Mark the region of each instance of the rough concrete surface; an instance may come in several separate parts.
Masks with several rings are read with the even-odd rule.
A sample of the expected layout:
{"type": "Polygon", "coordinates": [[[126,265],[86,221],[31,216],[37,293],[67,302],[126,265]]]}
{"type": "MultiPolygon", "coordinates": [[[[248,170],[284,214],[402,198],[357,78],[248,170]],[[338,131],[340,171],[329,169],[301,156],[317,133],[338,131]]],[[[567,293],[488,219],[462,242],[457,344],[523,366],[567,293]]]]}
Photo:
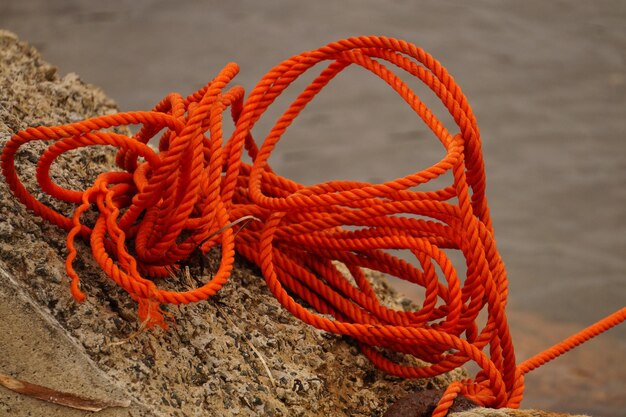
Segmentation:
{"type": "MultiPolygon", "coordinates": [[[[300,416],[378,416],[397,398],[413,390],[442,387],[462,374],[462,370],[431,380],[400,380],[377,371],[350,340],[321,332],[294,319],[274,300],[255,268],[239,261],[230,281],[217,296],[207,302],[171,309],[177,324],[169,331],[148,331],[126,340],[137,328],[136,307],[129,297],[100,273],[85,243],[80,243],[76,264],[87,299],[82,305],[74,302],[68,291],[69,281],[64,272],[65,233],[29,213],[11,196],[5,183],[0,181],[0,372],[54,388],[100,398],[129,399],[133,402],[129,409],[110,409],[97,414],[108,417],[237,415],[300,416]],[[263,360],[268,365],[275,387],[264,369],[263,360]]],[[[19,41],[10,33],[0,31],[0,148],[15,131],[31,126],[59,124],[116,111],[115,105],[100,89],[82,82],[74,73],[59,78],[54,67],[44,62],[33,48],[19,41]]],[[[71,187],[82,187],[101,170],[112,166],[112,150],[86,149],[66,157],[53,168],[56,179],[71,187]]],[[[30,399],[0,388],[0,415],[70,417],[89,414],[30,399]]],[[[17,155],[21,178],[34,191],[34,167],[43,144],[33,144],[17,155]]],[[[386,302],[394,306],[402,303],[381,279],[375,281],[386,302]]],[[[515,413],[489,415],[537,415],[515,413]]],[[[56,206],[67,211],[70,207],[56,206]]]]}

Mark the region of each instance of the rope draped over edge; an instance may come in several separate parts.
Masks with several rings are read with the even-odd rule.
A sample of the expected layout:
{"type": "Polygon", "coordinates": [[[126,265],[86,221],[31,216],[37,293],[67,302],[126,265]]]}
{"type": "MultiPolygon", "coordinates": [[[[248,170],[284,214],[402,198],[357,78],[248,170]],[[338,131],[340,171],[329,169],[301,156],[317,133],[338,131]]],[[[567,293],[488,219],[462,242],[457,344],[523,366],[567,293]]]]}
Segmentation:
{"type": "Polygon", "coordinates": [[[433,415],[443,417],[459,393],[487,407],[518,407],[523,395],[525,373],[626,319],[625,308],[569,339],[517,366],[505,313],[508,292],[506,272],[497,249],[485,193],[485,176],[478,125],[466,98],[444,67],[425,51],[407,42],[385,37],[368,36],[345,39],[290,58],[271,69],[245,99],[241,86],[227,87],[240,69],[230,62],[210,83],[186,98],[172,92],[150,111],[127,112],[101,116],[62,126],[29,128],[15,134],[2,150],[2,171],[13,194],[37,215],[67,230],[67,268],[73,296],[79,301],[85,300],[72,264],[76,256],[75,237],[89,240],[93,255],[105,273],[139,303],[139,318],[150,326],[166,326],[160,304],[188,304],[209,298],[225,284],[233,267],[235,251],[259,266],[272,293],[291,314],[320,329],[356,338],[366,356],[383,371],[402,377],[431,377],[452,370],[471,360],[482,368],[474,379],[451,383],[433,415]],[[267,160],[290,124],[328,83],[349,65],[357,65],[376,75],[392,88],[439,139],[446,156],[428,168],[381,184],[351,181],[330,181],[306,187],[274,173],[267,160]],[[65,152],[97,144],[119,148],[116,161],[122,172],[103,172],[87,190],[69,190],[51,181],[49,168],[65,152]],[[199,247],[203,253],[219,245],[222,259],[215,275],[199,288],[179,292],[159,289],[150,278],[164,278],[199,247]],[[418,311],[398,311],[382,305],[364,273],[366,267],[425,287],[425,297],[418,311]],[[33,141],[52,141],[38,161],[36,176],[43,193],[78,206],[70,218],[37,200],[21,183],[14,163],[19,147],[33,141]],[[324,62],[326,66],[281,115],[258,149],[250,131],[278,96],[307,70],[324,62]],[[441,101],[454,120],[458,132],[452,134],[394,71],[394,67],[422,81],[441,101]],[[461,251],[468,270],[462,279],[445,253],[447,249],[461,251]],[[449,173],[453,183],[435,191],[421,191],[419,186],[449,173]],[[132,138],[104,129],[137,123],[143,126],[132,138]],[[427,364],[412,365],[390,359],[389,351],[419,358],[427,364]],[[236,126],[232,136],[223,138],[222,122],[228,110],[236,126]],[[391,254],[396,248],[412,251],[418,267],[391,254]],[[91,227],[82,222],[82,215],[94,207],[98,218],[91,227]],[[246,215],[261,219],[244,227],[228,225],[246,215]],[[158,153],[145,144],[160,133],[158,153]],[[352,279],[343,276],[335,262],[345,263],[352,279]],[[487,310],[487,323],[480,327],[477,315],[487,310]],[[245,150],[253,164],[241,161],[245,150]]]}

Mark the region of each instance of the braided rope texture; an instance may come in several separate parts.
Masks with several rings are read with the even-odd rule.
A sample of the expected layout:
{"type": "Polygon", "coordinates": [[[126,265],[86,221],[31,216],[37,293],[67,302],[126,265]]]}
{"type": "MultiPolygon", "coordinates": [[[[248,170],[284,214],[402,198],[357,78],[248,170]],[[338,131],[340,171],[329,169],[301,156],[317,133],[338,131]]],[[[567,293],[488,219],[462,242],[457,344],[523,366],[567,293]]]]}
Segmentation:
{"type": "Polygon", "coordinates": [[[459,393],[484,406],[517,408],[524,394],[524,374],[626,319],[626,307],[517,366],[505,312],[508,292],[505,267],[497,249],[485,193],[485,176],[479,129],[467,99],[444,67],[428,53],[408,42],[385,37],[365,36],[346,39],[291,57],[268,71],[246,98],[242,87],[229,85],[240,69],[234,62],[227,65],[210,83],[186,98],[176,93],[169,94],[150,111],[123,112],[61,126],[28,128],[15,134],[2,150],[1,169],[13,194],[37,215],[68,231],[66,268],[75,300],[84,300],[79,277],[72,265],[76,254],[75,237],[89,241],[94,258],[106,274],[139,303],[138,317],[149,326],[167,326],[160,305],[199,302],[215,294],[227,281],[233,267],[235,251],[260,267],[270,291],[290,313],[314,327],[356,339],[365,355],[378,367],[393,375],[411,378],[436,376],[473,360],[481,369],[475,378],[453,383],[447,389],[433,415],[443,417],[459,393]],[[377,76],[395,91],[432,132],[445,151],[445,155],[426,169],[381,184],[333,180],[307,187],[274,173],[267,160],[292,122],[331,80],[350,65],[357,65],[377,76]],[[101,173],[87,190],[69,190],[51,180],[50,169],[57,157],[80,147],[103,145],[118,147],[116,162],[121,171],[101,173]],[[167,277],[198,248],[203,254],[213,248],[221,248],[221,262],[215,274],[201,287],[183,291],[159,289],[152,279],[167,277]],[[366,267],[424,287],[424,302],[417,311],[396,311],[381,304],[364,273],[366,267]],[[38,200],[20,181],[14,160],[20,147],[32,141],[52,142],[37,163],[37,178],[41,191],[56,199],[77,205],[71,218],[38,200]],[[250,131],[280,94],[306,71],[319,64],[326,65],[277,120],[259,148],[250,131]],[[451,133],[394,70],[420,80],[439,98],[454,120],[456,132],[451,133]],[[460,277],[445,250],[458,250],[465,258],[466,274],[460,277]],[[420,186],[446,174],[451,184],[434,191],[422,191],[420,186]],[[139,132],[131,137],[110,132],[111,127],[141,124],[139,132]],[[223,118],[228,110],[236,127],[231,137],[223,138],[223,118]],[[394,250],[408,250],[415,256],[415,265],[394,256],[394,250]],[[248,215],[260,219],[245,226],[232,224],[248,215]],[[85,212],[94,212],[97,218],[92,225],[82,221],[85,212]],[[336,263],[344,263],[352,277],[345,277],[336,263]],[[146,144],[158,136],[158,153],[146,144]],[[417,357],[428,364],[418,366],[405,357],[417,357]],[[242,162],[245,151],[253,163],[242,162]]]}

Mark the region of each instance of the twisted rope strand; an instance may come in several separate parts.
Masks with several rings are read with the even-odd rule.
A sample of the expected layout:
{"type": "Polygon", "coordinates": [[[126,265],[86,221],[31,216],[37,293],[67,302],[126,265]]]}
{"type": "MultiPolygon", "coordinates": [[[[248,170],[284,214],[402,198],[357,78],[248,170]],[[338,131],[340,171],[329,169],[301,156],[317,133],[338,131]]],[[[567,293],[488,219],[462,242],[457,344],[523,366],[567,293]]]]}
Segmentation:
{"type": "Polygon", "coordinates": [[[233,267],[235,251],[260,266],[270,291],[289,312],[316,328],[356,338],[364,354],[381,370],[402,377],[430,377],[447,372],[472,360],[482,369],[475,378],[450,384],[433,415],[444,416],[459,393],[489,407],[518,407],[523,396],[523,375],[626,319],[626,307],[517,366],[505,312],[508,293],[506,270],[496,247],[485,191],[485,176],[478,125],[466,97],[443,66],[425,51],[407,42],[386,37],[365,36],[346,39],[289,58],[270,70],[244,99],[243,87],[228,87],[240,68],[231,62],[208,84],[186,98],[173,92],[148,112],[125,112],[61,126],[29,128],[15,134],[2,149],[1,169],[13,194],[35,214],[68,231],[66,268],[75,300],[84,300],[79,277],[72,265],[78,251],[73,242],[77,236],[90,241],[93,256],[105,273],[139,303],[138,316],[149,327],[166,325],[160,305],[190,303],[207,299],[225,284],[233,267]],[[437,137],[446,154],[427,168],[384,183],[330,181],[307,187],[276,174],[267,160],[288,128],[322,89],[351,64],[371,72],[392,88],[437,137]],[[122,171],[103,173],[84,191],[67,189],[53,182],[49,172],[56,158],[77,148],[104,144],[118,149],[116,163],[122,171]],[[222,260],[214,277],[199,288],[177,292],[158,288],[151,278],[166,277],[198,247],[204,253],[219,246],[222,260]],[[392,275],[425,288],[423,304],[415,311],[394,310],[382,304],[364,272],[365,268],[392,275]],[[20,180],[14,162],[19,148],[33,141],[52,141],[37,163],[36,177],[41,191],[58,200],[77,205],[71,218],[37,200],[20,180]],[[250,132],[273,102],[299,77],[313,67],[328,60],[328,64],[280,116],[259,148],[250,132]],[[458,133],[452,134],[393,70],[398,69],[420,80],[438,97],[455,122],[458,133]],[[466,259],[467,273],[461,278],[443,249],[459,250],[466,259]],[[436,191],[421,191],[420,186],[449,172],[453,182],[436,191]],[[142,125],[133,138],[103,130],[130,124],[142,125]],[[229,138],[223,138],[223,117],[228,108],[236,128],[229,138]],[[393,255],[394,250],[409,250],[416,258],[415,266],[393,255]],[[81,217],[95,205],[98,218],[92,226],[82,223],[81,217]],[[145,144],[161,132],[157,153],[145,144]],[[248,217],[260,219],[242,228],[236,220],[248,217]],[[486,309],[487,320],[481,329],[477,316],[486,309]],[[338,270],[338,262],[346,265],[350,278],[338,270]],[[241,161],[246,151],[253,164],[241,161]]]}

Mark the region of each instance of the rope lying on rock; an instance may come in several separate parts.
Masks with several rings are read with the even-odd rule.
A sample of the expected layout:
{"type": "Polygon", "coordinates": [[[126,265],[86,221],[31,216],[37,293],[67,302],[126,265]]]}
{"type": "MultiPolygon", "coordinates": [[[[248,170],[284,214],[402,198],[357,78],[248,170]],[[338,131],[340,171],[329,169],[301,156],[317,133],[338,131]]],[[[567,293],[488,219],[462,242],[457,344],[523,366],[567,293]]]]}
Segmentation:
{"type": "Polygon", "coordinates": [[[445,68],[426,52],[407,42],[384,37],[360,37],[343,40],[290,58],[271,69],[245,99],[241,86],[227,87],[238,71],[237,64],[228,64],[213,81],[187,98],[172,92],[151,111],[106,115],[63,126],[29,128],[14,135],[2,151],[2,170],[12,191],[32,212],[69,231],[67,266],[73,296],[79,301],[84,299],[72,262],[76,255],[75,236],[90,240],[93,255],[106,274],[139,302],[139,317],[150,325],[166,326],[159,304],[184,304],[207,299],[223,286],[232,270],[235,250],[260,267],[272,293],[285,308],[302,321],[326,331],[351,336],[359,342],[365,355],[377,366],[390,374],[406,377],[431,377],[451,370],[472,359],[481,369],[476,378],[451,384],[433,415],[443,416],[459,392],[489,407],[518,407],[524,393],[523,374],[626,319],[626,308],[517,367],[505,313],[508,291],[505,269],[497,249],[485,194],[485,176],[478,125],[467,100],[445,68]],[[289,125],[315,96],[341,71],[355,63],[384,80],[426,124],[445,149],[445,156],[427,169],[381,184],[350,181],[331,181],[307,187],[273,173],[267,160],[289,125]],[[86,191],[67,190],[52,181],[49,174],[53,161],[65,152],[97,144],[119,147],[116,163],[123,171],[101,173],[86,191]],[[150,278],[165,277],[199,247],[203,253],[214,247],[221,247],[221,264],[212,278],[200,288],[179,292],[160,290],[150,278]],[[398,311],[382,306],[362,269],[367,267],[425,287],[425,298],[419,311],[398,311]],[[37,164],[37,179],[43,193],[78,206],[71,219],[37,200],[18,179],[14,158],[22,145],[35,140],[52,141],[37,164]],[[289,85],[310,68],[325,61],[329,64],[302,92],[276,122],[259,149],[250,132],[266,110],[289,85]],[[459,133],[451,133],[393,70],[393,66],[419,79],[437,95],[454,119],[459,133]],[[467,276],[460,278],[443,249],[459,249],[466,259],[467,276]],[[453,183],[436,191],[421,191],[419,186],[445,174],[451,175],[453,183]],[[111,132],[110,127],[141,123],[141,129],[133,138],[111,132]],[[236,127],[230,138],[223,138],[222,123],[225,111],[229,110],[236,127]],[[419,366],[391,359],[390,350],[429,362],[419,366]],[[411,250],[419,267],[395,257],[390,250],[411,250]],[[81,222],[81,214],[94,209],[98,218],[91,228],[81,222]],[[230,224],[247,215],[261,220],[244,227],[230,224]],[[159,153],[145,144],[160,133],[159,153]],[[347,265],[352,281],[338,270],[337,261],[347,265]],[[479,327],[478,314],[487,310],[487,324],[479,327]],[[244,149],[254,163],[242,163],[244,149]]]}

